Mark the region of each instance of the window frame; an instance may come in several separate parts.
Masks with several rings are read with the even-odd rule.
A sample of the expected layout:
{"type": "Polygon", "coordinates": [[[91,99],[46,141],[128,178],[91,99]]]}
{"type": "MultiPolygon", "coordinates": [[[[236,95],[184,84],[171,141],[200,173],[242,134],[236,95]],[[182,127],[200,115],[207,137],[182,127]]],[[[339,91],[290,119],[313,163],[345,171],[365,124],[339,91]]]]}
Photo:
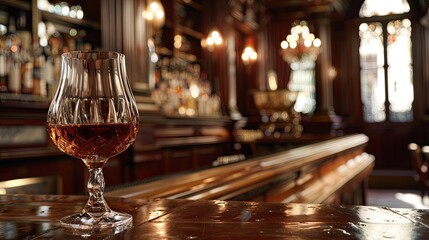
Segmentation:
{"type": "MultiPolygon", "coordinates": [[[[416,101],[415,70],[415,59],[414,54],[415,42],[413,37],[415,32],[414,28],[415,18],[413,16],[411,8],[408,13],[397,14],[393,14],[381,16],[363,17],[358,17],[356,26],[357,35],[359,35],[359,28],[360,24],[365,23],[369,24],[371,23],[378,22],[382,25],[383,33],[383,54],[384,62],[383,69],[385,78],[384,79],[384,86],[385,100],[384,105],[385,119],[381,121],[370,122],[365,120],[364,106],[362,100],[360,100],[362,105],[362,110],[361,108],[363,122],[367,124],[386,123],[407,123],[415,121],[414,112],[414,102],[416,101]],[[388,23],[395,20],[402,20],[405,19],[409,19],[411,22],[411,42],[412,46],[411,53],[412,62],[411,66],[412,74],[412,78],[414,93],[414,101],[412,105],[411,112],[413,116],[410,121],[401,122],[395,121],[391,121],[390,113],[389,108],[390,107],[388,87],[389,87],[389,77],[388,73],[389,69],[389,65],[387,57],[387,49],[388,45],[387,36],[388,38],[387,27],[388,23]]],[[[359,76],[358,79],[360,85],[361,83],[361,69],[360,60],[358,60],[358,72],[359,76]]],[[[357,58],[359,59],[361,54],[357,50],[357,58]]],[[[360,38],[357,42],[357,49],[360,45],[360,38]]],[[[362,88],[359,93],[359,97],[361,97],[362,88]]]]}

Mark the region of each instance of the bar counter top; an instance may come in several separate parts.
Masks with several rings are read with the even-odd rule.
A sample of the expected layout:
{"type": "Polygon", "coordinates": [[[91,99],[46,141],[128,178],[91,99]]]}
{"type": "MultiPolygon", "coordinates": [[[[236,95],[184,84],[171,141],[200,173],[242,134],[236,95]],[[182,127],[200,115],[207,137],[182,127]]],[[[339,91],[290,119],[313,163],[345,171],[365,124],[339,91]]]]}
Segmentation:
{"type": "MultiPolygon", "coordinates": [[[[291,204],[260,202],[248,202],[209,200],[159,199],[153,200],[106,197],[108,204],[114,210],[127,212],[133,215],[133,227],[115,235],[84,237],[88,239],[219,239],[225,240],[230,239],[355,239],[429,239],[429,211],[413,209],[407,209],[366,206],[351,206],[320,204],[291,204]]],[[[79,212],[87,200],[87,196],[45,195],[0,195],[0,239],[81,239],[81,236],[76,236],[66,232],[59,226],[59,219],[75,212],[79,212]]]]}

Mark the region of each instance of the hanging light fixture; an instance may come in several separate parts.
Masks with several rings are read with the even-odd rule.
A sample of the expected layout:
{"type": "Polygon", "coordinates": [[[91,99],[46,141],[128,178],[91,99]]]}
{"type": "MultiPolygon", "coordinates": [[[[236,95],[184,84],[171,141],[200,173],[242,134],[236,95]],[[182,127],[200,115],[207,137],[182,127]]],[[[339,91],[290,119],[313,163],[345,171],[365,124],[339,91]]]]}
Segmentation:
{"type": "Polygon", "coordinates": [[[315,37],[313,33],[311,33],[306,21],[295,21],[292,27],[289,35],[287,35],[286,39],[282,41],[280,45],[281,47],[280,52],[284,60],[290,64],[297,63],[314,63],[316,60],[320,52],[321,40],[315,37]]]}
{"type": "Polygon", "coordinates": [[[251,62],[256,60],[257,58],[257,54],[253,47],[252,47],[249,46],[244,49],[242,54],[241,57],[244,63],[245,64],[249,64],[251,62]]]}
{"type": "Polygon", "coordinates": [[[202,47],[206,47],[209,51],[213,51],[215,46],[218,46],[222,44],[223,40],[221,33],[216,29],[214,29],[210,31],[207,37],[202,39],[201,42],[202,47]]]}
{"type": "Polygon", "coordinates": [[[160,28],[164,25],[165,21],[165,13],[164,8],[162,4],[159,0],[150,0],[145,10],[143,11],[142,16],[147,20],[152,23],[152,24],[154,28],[160,28]]]}

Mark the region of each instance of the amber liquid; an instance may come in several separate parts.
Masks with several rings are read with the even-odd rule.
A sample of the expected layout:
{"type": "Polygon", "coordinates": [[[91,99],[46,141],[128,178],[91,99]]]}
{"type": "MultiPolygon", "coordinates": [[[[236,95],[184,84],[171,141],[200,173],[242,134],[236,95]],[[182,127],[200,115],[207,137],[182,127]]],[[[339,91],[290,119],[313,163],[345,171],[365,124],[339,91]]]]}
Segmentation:
{"type": "Polygon", "coordinates": [[[116,155],[124,151],[131,145],[135,138],[137,133],[137,124],[131,123],[118,123],[104,124],[73,124],[67,125],[49,124],[47,126],[50,137],[60,150],[74,157],[82,159],[89,165],[92,167],[98,167],[97,165],[106,163],[107,159],[116,155]]]}

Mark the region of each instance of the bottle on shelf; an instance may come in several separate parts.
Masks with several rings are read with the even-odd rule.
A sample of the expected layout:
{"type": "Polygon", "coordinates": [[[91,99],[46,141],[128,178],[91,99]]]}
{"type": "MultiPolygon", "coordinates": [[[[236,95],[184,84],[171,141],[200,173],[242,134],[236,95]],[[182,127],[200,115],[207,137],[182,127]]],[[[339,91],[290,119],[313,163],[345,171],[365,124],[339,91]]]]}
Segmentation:
{"type": "Polygon", "coordinates": [[[0,10],[0,93],[3,93],[8,92],[8,75],[9,71],[8,56],[6,45],[6,38],[7,28],[6,26],[8,25],[7,20],[8,13],[5,11],[0,10]]]}
{"type": "Polygon", "coordinates": [[[205,78],[205,74],[201,74],[201,68],[199,64],[191,63],[179,58],[173,58],[165,57],[157,63],[155,73],[155,80],[156,86],[152,91],[152,97],[155,103],[163,110],[165,114],[170,115],[188,116],[189,117],[195,116],[220,115],[220,101],[219,97],[212,93],[212,89],[209,81],[205,78]]]}
{"type": "Polygon", "coordinates": [[[33,88],[33,95],[40,96],[46,96],[46,82],[42,77],[42,68],[44,64],[45,58],[43,54],[41,54],[41,51],[38,45],[33,43],[33,54],[34,52],[33,61],[33,70],[32,74],[33,88]]]}
{"type": "Polygon", "coordinates": [[[0,92],[4,93],[9,91],[8,90],[8,82],[10,66],[9,65],[9,61],[10,61],[8,52],[6,46],[6,36],[3,37],[0,37],[0,92]]]}
{"type": "Polygon", "coordinates": [[[17,23],[17,34],[21,41],[21,47],[19,52],[21,60],[21,94],[33,94],[33,62],[32,41],[32,37],[31,33],[27,28],[27,21],[25,12],[20,12],[17,23]]]}
{"type": "Polygon", "coordinates": [[[8,89],[10,93],[17,94],[21,94],[21,60],[20,56],[21,40],[16,32],[15,18],[12,15],[9,19],[9,25],[7,34],[6,39],[6,48],[8,60],[6,60],[8,63],[8,89]]]}
{"type": "Polygon", "coordinates": [[[55,75],[54,70],[54,58],[51,54],[49,45],[43,49],[44,61],[41,68],[41,77],[42,81],[45,81],[46,85],[46,96],[48,99],[52,99],[55,93],[56,87],[55,75]]]}
{"type": "Polygon", "coordinates": [[[33,94],[33,58],[26,47],[23,47],[21,53],[21,93],[24,94],[33,94]]]}
{"type": "MultiPolygon", "coordinates": [[[[89,42],[86,34],[86,29],[77,29],[71,28],[69,32],[53,24],[48,21],[43,29],[39,24],[37,33],[32,33],[32,25],[30,20],[31,11],[19,9],[8,9],[8,12],[0,10],[0,86],[1,100],[11,101],[40,102],[48,102],[54,96],[57,83],[56,79],[59,79],[61,63],[61,55],[65,52],[76,50],[89,50],[93,49],[93,43],[89,42]],[[45,35],[39,32],[45,28],[45,35]],[[43,38],[44,41],[39,41],[43,38]]],[[[73,26],[73,20],[71,23],[66,19],[64,21],[69,26],[73,26]]],[[[76,23],[75,27],[81,26],[76,23]]]]}
{"type": "Polygon", "coordinates": [[[16,94],[20,94],[21,92],[21,61],[18,54],[12,51],[9,64],[9,71],[8,88],[10,93],[16,94]]]}

